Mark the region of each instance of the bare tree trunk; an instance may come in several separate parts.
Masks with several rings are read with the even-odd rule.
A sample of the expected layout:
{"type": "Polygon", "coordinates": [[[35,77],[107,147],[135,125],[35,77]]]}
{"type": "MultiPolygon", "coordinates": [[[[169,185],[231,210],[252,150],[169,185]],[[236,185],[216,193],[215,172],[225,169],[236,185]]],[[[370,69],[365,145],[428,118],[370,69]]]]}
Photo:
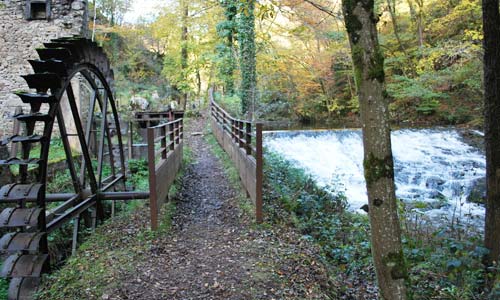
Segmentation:
{"type": "Polygon", "coordinates": [[[418,34],[419,46],[421,49],[424,45],[424,36],[423,17],[423,13],[424,5],[423,0],[416,0],[418,7],[419,5],[419,10],[417,14],[417,30],[418,34]]]}
{"type": "MultiPolygon", "coordinates": [[[[399,48],[405,57],[410,67],[410,71],[413,76],[415,72],[415,67],[403,43],[399,34],[399,27],[397,22],[396,13],[396,5],[395,0],[386,0],[389,12],[393,26],[394,35],[398,43],[399,48]]],[[[404,73],[404,68],[401,68],[403,71],[404,73]]]]}
{"type": "Polygon", "coordinates": [[[200,97],[201,93],[201,85],[202,85],[200,69],[198,67],[196,70],[197,92],[197,97],[200,97]]]}
{"type": "Polygon", "coordinates": [[[419,46],[421,49],[424,45],[423,20],[423,7],[424,5],[423,0],[407,0],[408,5],[410,10],[411,17],[414,22],[416,26],[417,35],[419,46]],[[416,11],[413,1],[415,1],[415,2],[418,7],[418,11],[416,11]]]}
{"type": "Polygon", "coordinates": [[[372,253],[381,295],[384,300],[406,299],[406,281],[408,277],[401,242],[401,232],[397,209],[394,179],[394,169],[391,145],[388,109],[388,103],[385,97],[384,86],[385,76],[383,67],[384,59],[379,46],[376,25],[378,19],[374,13],[374,0],[342,0],[343,13],[349,38],[360,106],[360,110],[363,127],[364,161],[365,176],[368,194],[371,231],[372,253]]]}
{"type": "Polygon", "coordinates": [[[500,25],[499,0],[483,0],[482,4],[483,16],[484,42],[484,83],[485,91],[484,95],[485,115],[485,138],[486,160],[487,186],[486,216],[485,219],[485,247],[491,251],[485,261],[490,264],[498,261],[500,257],[500,25]]]}

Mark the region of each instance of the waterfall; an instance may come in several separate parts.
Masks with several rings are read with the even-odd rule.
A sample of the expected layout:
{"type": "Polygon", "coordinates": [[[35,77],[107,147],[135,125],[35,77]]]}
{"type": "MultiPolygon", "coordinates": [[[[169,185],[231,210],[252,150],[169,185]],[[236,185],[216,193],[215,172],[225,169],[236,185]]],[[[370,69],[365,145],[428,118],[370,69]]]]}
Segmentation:
{"type": "MultiPolygon", "coordinates": [[[[481,186],[485,177],[485,157],[481,152],[465,143],[455,129],[404,129],[393,131],[391,138],[395,165],[396,195],[400,199],[429,216],[436,217],[453,214],[458,208],[462,213],[484,218],[484,207],[468,201],[472,194],[476,197],[485,193],[481,186]]],[[[361,130],[346,129],[344,130],[298,131],[275,131],[265,133],[264,140],[267,149],[279,153],[285,158],[294,162],[315,178],[320,186],[332,186],[335,190],[344,192],[348,200],[351,210],[357,210],[367,202],[366,188],[363,173],[363,150],[361,130]]]]}

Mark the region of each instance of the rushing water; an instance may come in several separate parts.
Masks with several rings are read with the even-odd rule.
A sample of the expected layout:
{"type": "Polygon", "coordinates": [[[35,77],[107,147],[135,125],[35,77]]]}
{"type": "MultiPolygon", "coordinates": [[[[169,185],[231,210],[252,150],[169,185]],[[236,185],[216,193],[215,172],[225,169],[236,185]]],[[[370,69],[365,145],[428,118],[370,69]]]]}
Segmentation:
{"type": "MultiPolygon", "coordinates": [[[[459,210],[461,214],[470,214],[474,216],[484,216],[484,207],[467,201],[473,189],[477,195],[485,192],[477,184],[484,181],[485,173],[485,157],[476,149],[466,144],[455,130],[441,129],[405,129],[392,132],[393,155],[395,160],[396,190],[397,197],[425,211],[426,215],[438,217],[455,213],[459,210]]],[[[330,130],[326,131],[279,131],[265,133],[265,144],[270,150],[280,153],[286,158],[295,162],[315,178],[320,185],[331,185],[337,190],[344,191],[352,210],[356,210],[367,203],[366,189],[363,173],[363,148],[360,130],[330,130]]]]}

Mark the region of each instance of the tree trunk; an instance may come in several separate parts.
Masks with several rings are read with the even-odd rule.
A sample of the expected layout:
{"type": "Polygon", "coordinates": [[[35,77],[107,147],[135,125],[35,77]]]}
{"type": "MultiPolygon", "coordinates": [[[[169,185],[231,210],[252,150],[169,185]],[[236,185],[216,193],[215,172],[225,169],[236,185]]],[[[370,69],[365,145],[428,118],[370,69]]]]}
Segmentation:
{"type": "Polygon", "coordinates": [[[383,67],[384,59],[379,46],[376,25],[378,20],[374,13],[374,0],[342,0],[343,12],[350,43],[354,70],[360,105],[360,111],[363,129],[364,159],[365,176],[368,194],[371,231],[372,252],[381,298],[389,300],[406,299],[406,289],[405,282],[408,277],[401,242],[401,231],[397,211],[394,178],[394,167],[391,146],[388,105],[384,89],[385,76],[383,67]]]}
{"type": "Polygon", "coordinates": [[[393,27],[394,35],[398,43],[398,46],[405,56],[407,56],[406,50],[403,44],[399,34],[399,30],[397,21],[396,16],[396,4],[394,0],[387,0],[386,2],[387,4],[393,27]]]}
{"type": "Polygon", "coordinates": [[[201,78],[201,73],[199,68],[197,68],[196,70],[196,74],[197,90],[197,97],[200,97],[201,93],[201,87],[202,83],[201,78]]]}
{"type": "Polygon", "coordinates": [[[254,111],[256,86],[256,71],[255,36],[254,28],[255,22],[254,12],[255,0],[248,0],[240,3],[240,15],[238,25],[238,38],[240,46],[240,65],[242,81],[241,82],[241,89],[242,111],[245,114],[251,119],[254,111]]]}
{"type": "Polygon", "coordinates": [[[486,168],[487,184],[487,193],[485,227],[485,247],[491,251],[485,261],[489,264],[499,261],[500,253],[500,25],[499,0],[483,0],[482,4],[483,16],[484,42],[484,83],[485,129],[486,168]]]}
{"type": "Polygon", "coordinates": [[[423,13],[424,5],[423,0],[417,0],[417,4],[419,8],[419,10],[417,14],[417,30],[419,43],[419,47],[422,48],[424,45],[424,36],[423,17],[423,13]]]}
{"type": "MultiPolygon", "coordinates": [[[[413,62],[408,54],[399,34],[399,27],[397,22],[396,13],[396,4],[394,0],[387,0],[386,2],[388,7],[389,13],[391,17],[391,22],[393,26],[394,35],[398,43],[399,48],[405,57],[409,65],[411,74],[414,75],[415,73],[415,68],[413,62]]],[[[405,74],[404,70],[404,67],[401,67],[402,70],[405,74]]]]}
{"type": "Polygon", "coordinates": [[[420,49],[424,46],[423,29],[423,4],[424,6],[423,0],[415,0],[417,7],[418,5],[418,13],[415,9],[414,3],[413,2],[414,0],[407,0],[408,5],[410,10],[410,14],[412,19],[415,24],[417,33],[417,37],[420,49]]]}
{"type": "MultiPolygon", "coordinates": [[[[183,13],[182,18],[182,23],[181,46],[181,67],[184,81],[187,82],[188,78],[187,79],[188,57],[188,23],[187,25],[189,14],[189,6],[186,0],[181,1],[183,13]]],[[[188,97],[187,91],[182,91],[183,110],[186,110],[188,97]]]]}
{"type": "MultiPolygon", "coordinates": [[[[236,33],[236,26],[232,26],[231,30],[227,38],[227,46],[229,50],[228,56],[229,54],[230,67],[227,74],[226,88],[228,95],[233,95],[235,90],[234,81],[234,72],[236,68],[234,45],[234,41],[236,33]]],[[[233,24],[235,23],[235,19],[237,14],[237,6],[233,3],[229,3],[231,4],[227,4],[226,10],[226,14],[227,20],[233,24]]]]}

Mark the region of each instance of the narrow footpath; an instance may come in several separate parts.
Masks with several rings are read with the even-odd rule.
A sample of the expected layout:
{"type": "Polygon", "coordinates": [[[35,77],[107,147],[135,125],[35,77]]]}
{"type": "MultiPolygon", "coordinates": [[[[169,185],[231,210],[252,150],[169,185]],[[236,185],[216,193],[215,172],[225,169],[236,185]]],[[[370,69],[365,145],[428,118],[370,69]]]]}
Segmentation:
{"type": "Polygon", "coordinates": [[[213,153],[204,135],[192,135],[193,132],[206,132],[208,121],[205,117],[188,120],[186,127],[185,142],[194,155],[194,162],[186,167],[180,190],[175,200],[177,208],[173,220],[172,230],[157,241],[145,258],[133,263],[134,267],[120,276],[116,282],[117,286],[107,293],[106,299],[285,299],[327,299],[328,279],[323,266],[314,260],[314,250],[295,233],[280,229],[269,229],[257,228],[249,216],[241,211],[238,204],[241,192],[232,187],[220,161],[213,153]]]}

